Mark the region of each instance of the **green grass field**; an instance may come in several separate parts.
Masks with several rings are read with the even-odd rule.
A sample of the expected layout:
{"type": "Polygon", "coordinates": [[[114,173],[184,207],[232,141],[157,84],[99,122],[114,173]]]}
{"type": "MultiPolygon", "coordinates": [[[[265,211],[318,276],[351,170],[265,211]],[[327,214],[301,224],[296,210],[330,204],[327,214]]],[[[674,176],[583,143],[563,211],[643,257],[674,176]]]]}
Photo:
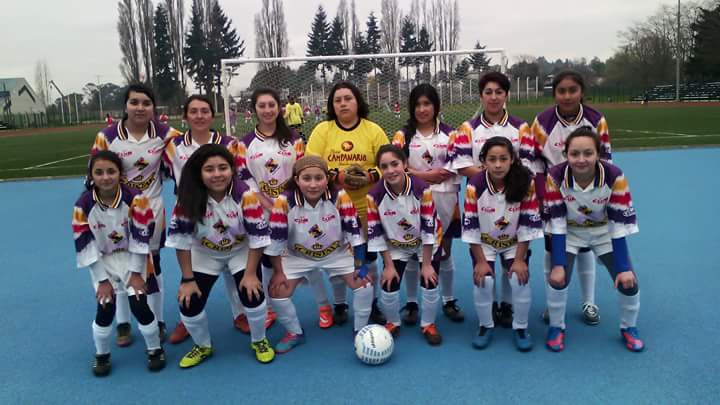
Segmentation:
{"type": "MultiPolygon", "coordinates": [[[[651,148],[720,145],[720,106],[713,104],[701,105],[653,105],[645,107],[632,104],[600,106],[609,123],[612,144],[615,150],[634,148],[651,148]]],[[[0,132],[0,180],[54,176],[79,175],[85,172],[87,156],[95,135],[101,125],[70,128],[57,128],[26,130],[13,132],[0,132]]],[[[444,109],[445,120],[448,124],[456,126],[476,112],[477,104],[452,105],[444,109]]],[[[406,116],[404,111],[399,120],[389,111],[371,112],[370,118],[379,124],[389,133],[401,127],[406,116]]],[[[539,106],[511,106],[511,113],[530,122],[536,114],[545,107],[539,106]]],[[[238,121],[237,133],[242,134],[252,129],[252,124],[245,124],[241,116],[238,121]]],[[[309,134],[315,124],[312,116],[303,129],[309,134]]],[[[178,129],[180,122],[172,122],[178,129]]]]}

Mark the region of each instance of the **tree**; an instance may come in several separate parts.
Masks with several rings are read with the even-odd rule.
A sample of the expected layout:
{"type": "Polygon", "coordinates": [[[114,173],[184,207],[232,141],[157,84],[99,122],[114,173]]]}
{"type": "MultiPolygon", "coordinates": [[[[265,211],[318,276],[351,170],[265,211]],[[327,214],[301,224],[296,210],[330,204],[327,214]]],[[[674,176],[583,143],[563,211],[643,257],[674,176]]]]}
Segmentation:
{"type": "Polygon", "coordinates": [[[356,11],[355,0],[351,0],[351,39],[350,37],[351,42],[350,47],[355,48],[356,40],[359,34],[359,21],[357,17],[356,11]]]}
{"type": "Polygon", "coordinates": [[[207,55],[208,59],[204,62],[211,67],[211,72],[213,76],[213,83],[217,89],[217,95],[222,95],[221,70],[221,63],[222,59],[226,59],[235,58],[242,55],[245,50],[244,40],[240,40],[235,29],[232,26],[232,20],[227,17],[218,2],[215,2],[210,15],[209,26],[209,31],[206,36],[209,47],[207,55]]]}
{"type": "Polygon", "coordinates": [[[127,83],[135,83],[140,81],[140,69],[138,52],[136,44],[137,38],[137,24],[134,17],[133,6],[133,0],[121,0],[118,4],[119,19],[117,26],[119,37],[120,48],[123,56],[120,68],[121,72],[127,83]]]}
{"type": "MultiPolygon", "coordinates": [[[[367,59],[356,59],[353,63],[350,73],[352,80],[357,83],[365,83],[367,80],[367,74],[373,70],[373,67],[371,61],[367,59]]],[[[353,50],[353,54],[369,54],[370,52],[368,44],[361,32],[357,34],[353,50]]]]}
{"type": "MultiPolygon", "coordinates": [[[[416,52],[417,48],[416,27],[410,15],[403,17],[400,38],[400,52],[404,53],[409,52],[416,52]]],[[[417,66],[416,59],[417,58],[408,57],[400,59],[400,65],[406,67],[406,77],[409,78],[409,66],[417,66]]]]}
{"type": "Polygon", "coordinates": [[[137,24],[139,40],[138,44],[144,67],[144,82],[152,86],[152,80],[154,73],[155,65],[156,67],[154,50],[153,11],[152,2],[149,0],[136,0],[137,4],[136,10],[137,12],[137,24]]]}
{"type": "Polygon", "coordinates": [[[458,80],[464,80],[467,75],[469,71],[471,64],[468,59],[463,59],[462,61],[455,66],[454,74],[454,78],[458,80]]]}
{"type": "MultiPolygon", "coordinates": [[[[329,55],[327,47],[330,34],[330,27],[327,21],[327,16],[323,7],[319,5],[311,27],[311,31],[308,35],[307,51],[306,56],[325,56],[329,55]]],[[[324,83],[326,80],[326,71],[328,71],[331,63],[327,62],[307,61],[308,65],[320,70],[323,81],[324,83]]]]}
{"type": "MultiPolygon", "coordinates": [[[[416,80],[420,80],[428,82],[430,81],[429,65],[431,60],[431,56],[423,56],[415,59],[416,75],[416,80]],[[423,67],[423,73],[419,73],[421,64],[423,67]]],[[[424,25],[419,29],[416,50],[419,52],[431,52],[434,48],[434,43],[430,39],[430,35],[426,27],[424,25]]]]}
{"type": "Polygon", "coordinates": [[[347,0],[340,0],[336,14],[336,18],[339,18],[343,29],[342,43],[342,47],[348,54],[352,49],[352,34],[352,21],[350,17],[350,13],[348,9],[347,0]]]}
{"type": "MultiPolygon", "coordinates": [[[[476,53],[478,54],[473,54],[468,57],[467,60],[474,71],[481,72],[487,70],[490,64],[490,59],[483,53],[476,53]]],[[[479,41],[477,41],[473,49],[484,50],[487,46],[481,46],[479,41]]]]}
{"type": "MultiPolygon", "coordinates": [[[[288,39],[287,28],[284,15],[284,6],[282,0],[263,0],[263,5],[260,12],[255,15],[256,46],[255,53],[256,57],[270,58],[283,57],[288,55],[288,39]]],[[[282,63],[273,63],[273,67],[282,63]]],[[[262,66],[266,68],[270,65],[264,64],[262,66]]]]}
{"type": "MultiPolygon", "coordinates": [[[[366,49],[368,54],[376,54],[380,53],[381,47],[380,43],[381,33],[379,28],[377,18],[375,17],[373,12],[371,12],[366,23],[366,31],[364,40],[366,49]]],[[[382,69],[382,59],[370,59],[370,63],[377,76],[377,69],[382,69]]]]}
{"type": "Polygon", "coordinates": [[[381,0],[381,19],[382,43],[382,49],[387,53],[397,53],[399,47],[400,25],[403,18],[397,0],[381,0]]]}
{"type": "Polygon", "coordinates": [[[155,13],[154,22],[155,54],[157,66],[154,72],[153,83],[160,100],[177,106],[181,92],[173,50],[170,44],[170,36],[168,11],[162,3],[157,6],[155,13]]]}
{"type": "MultiPolygon", "coordinates": [[[[333,20],[329,33],[326,45],[326,51],[328,55],[344,55],[348,53],[348,51],[343,44],[345,30],[340,17],[336,16],[333,20]]],[[[328,62],[329,68],[336,67],[340,73],[348,70],[349,66],[349,62],[340,60],[342,61],[338,61],[328,62]]]]}
{"type": "Polygon", "coordinates": [[[697,20],[690,26],[694,32],[694,44],[688,64],[687,69],[688,74],[692,77],[699,80],[716,80],[720,79],[720,54],[717,49],[720,49],[720,3],[713,9],[708,9],[702,8],[697,20]]]}
{"type": "Polygon", "coordinates": [[[165,6],[168,16],[169,43],[173,57],[173,63],[175,67],[177,80],[180,84],[182,90],[186,85],[186,78],[184,66],[183,47],[185,37],[184,26],[184,0],[165,0],[165,6]]]}
{"type": "Polygon", "coordinates": [[[204,89],[208,92],[211,86],[212,78],[211,66],[206,66],[205,61],[209,59],[208,54],[208,46],[203,28],[203,20],[202,7],[197,0],[193,0],[191,12],[190,29],[186,36],[184,51],[184,64],[185,68],[194,82],[197,89],[201,91],[204,89]]]}

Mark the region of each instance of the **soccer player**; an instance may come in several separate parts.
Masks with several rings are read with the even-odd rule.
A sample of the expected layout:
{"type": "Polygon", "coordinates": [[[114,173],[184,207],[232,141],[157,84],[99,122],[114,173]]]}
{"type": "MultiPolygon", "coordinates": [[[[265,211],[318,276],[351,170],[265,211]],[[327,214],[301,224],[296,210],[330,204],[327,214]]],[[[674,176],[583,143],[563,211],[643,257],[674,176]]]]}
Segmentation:
{"type": "MultiPolygon", "coordinates": [[[[408,106],[410,114],[407,124],[393,136],[392,144],[400,147],[408,158],[408,173],[423,180],[430,185],[437,214],[443,233],[440,260],[440,283],[443,306],[443,311],[448,318],[456,322],[463,322],[464,316],[453,294],[453,285],[454,265],[451,254],[452,239],[459,236],[459,211],[458,206],[459,178],[455,173],[446,169],[448,161],[447,154],[449,135],[454,129],[438,120],[440,109],[440,99],[436,90],[432,85],[425,83],[417,86],[410,92],[408,106]]],[[[407,303],[403,309],[403,323],[410,325],[416,325],[419,310],[417,302],[418,270],[418,263],[412,259],[405,270],[405,280],[407,292],[407,303]]]]}
{"type": "Polygon", "coordinates": [[[529,351],[532,347],[532,340],[527,330],[531,296],[529,281],[530,274],[528,269],[529,241],[543,237],[542,224],[531,171],[521,164],[511,141],[501,136],[488,138],[481,149],[480,156],[484,169],[469,180],[465,196],[462,240],[470,244],[473,264],[474,298],[476,311],[479,319],[479,330],[472,343],[475,348],[484,349],[491,343],[494,327],[493,313],[495,274],[494,263],[499,261],[511,287],[511,296],[504,299],[511,299],[514,311],[512,321],[515,345],[519,351],[529,351]]]}
{"type": "Polygon", "coordinates": [[[107,126],[112,126],[113,122],[113,119],[110,113],[107,113],[105,119],[107,126]]]}
{"type": "Polygon", "coordinates": [[[294,175],[290,185],[276,200],[270,217],[271,245],[265,252],[271,257],[274,271],[270,287],[270,295],[279,320],[288,331],[275,348],[276,353],[285,353],[304,342],[304,334],[297,316],[295,307],[290,297],[307,273],[323,270],[332,278],[338,278],[353,290],[354,332],[358,331],[367,324],[371,309],[373,294],[372,280],[367,274],[367,267],[363,261],[365,250],[361,227],[351,200],[345,191],[335,189],[330,181],[327,164],[319,157],[310,155],[297,160],[294,165],[294,175]]]}
{"type": "Polygon", "coordinates": [[[283,115],[289,127],[296,131],[303,139],[304,137],[302,127],[304,119],[301,105],[297,103],[294,96],[291,96],[285,108],[283,115]]]}
{"type": "Polygon", "coordinates": [[[249,124],[251,122],[252,118],[252,111],[249,109],[247,109],[244,114],[245,122],[245,124],[249,124]]]}
{"type": "Polygon", "coordinates": [[[626,347],[632,351],[643,351],[644,343],[640,339],[636,324],[640,305],[638,280],[629,256],[626,237],[638,232],[635,212],[627,180],[619,168],[600,157],[604,150],[601,138],[592,127],[579,127],[565,139],[564,151],[567,161],[551,168],[547,174],[544,206],[552,247],[551,259],[552,269],[548,276],[547,305],[550,319],[546,346],[553,351],[562,351],[565,346],[565,313],[567,298],[567,287],[570,281],[575,259],[583,248],[592,250],[608,270],[618,292],[620,308],[620,333],[626,347]]]}
{"type": "MultiPolygon", "coordinates": [[[[579,73],[571,71],[563,71],[554,77],[552,87],[556,105],[540,113],[533,122],[531,130],[536,150],[535,170],[538,187],[538,196],[542,204],[544,187],[542,183],[549,168],[566,160],[563,150],[567,137],[576,129],[582,126],[589,126],[599,135],[601,143],[599,158],[611,162],[611,148],[607,122],[601,113],[583,103],[584,81],[579,73]]],[[[595,255],[589,249],[582,249],[577,256],[577,265],[583,301],[582,308],[584,320],[588,325],[597,325],[600,320],[599,309],[595,302],[595,255]]],[[[551,271],[550,258],[550,239],[546,236],[545,271],[546,275],[551,271]]],[[[542,317],[547,320],[547,310],[542,317]]]]}
{"type": "Polygon", "coordinates": [[[165,367],[165,355],[161,346],[158,323],[147,302],[146,271],[146,258],[150,251],[149,243],[155,224],[153,212],[148,198],[120,183],[124,165],[114,152],[105,150],[96,152],[90,159],[85,190],[75,204],[72,222],[78,268],[89,267],[97,301],[96,315],[92,327],[96,353],[91,369],[96,376],[105,376],[111,372],[110,350],[111,326],[116,311],[117,293],[122,290],[129,299],[132,312],[137,320],[147,348],[147,366],[153,372],[165,367]]]}
{"type": "MultiPolygon", "coordinates": [[[[142,84],[133,84],[128,87],[124,97],[126,108],[125,118],[104,129],[97,134],[91,151],[91,156],[102,150],[114,151],[121,159],[123,166],[120,182],[129,188],[139,192],[150,200],[151,208],[157,220],[150,241],[152,275],[148,274],[148,302],[158,322],[163,341],[166,334],[163,312],[163,280],[160,262],[160,248],[164,245],[165,233],[165,211],[161,193],[162,189],[161,170],[162,157],[166,147],[172,138],[180,134],[176,130],[154,120],[155,97],[152,90],[142,84]]],[[[129,320],[129,309],[124,291],[117,291],[117,345],[128,346],[132,341],[129,320]]]]}
{"type": "MultiPolygon", "coordinates": [[[[495,136],[502,136],[511,141],[515,154],[526,167],[533,168],[535,159],[535,149],[534,140],[531,135],[529,125],[523,120],[509,114],[505,107],[509,94],[511,85],[508,77],[499,72],[489,72],[482,76],[479,82],[480,99],[482,106],[482,113],[474,119],[465,122],[450,136],[448,153],[451,163],[450,167],[470,180],[483,169],[480,153],[486,141],[495,136]]],[[[511,303],[512,288],[507,277],[507,272],[503,272],[498,287],[499,291],[498,298],[493,304],[494,321],[507,328],[512,327],[513,319],[513,309],[511,303]]]]}
{"type": "Polygon", "coordinates": [[[164,113],[161,113],[159,117],[159,121],[163,124],[168,125],[169,118],[167,114],[163,112],[164,113]]]}
{"type": "Polygon", "coordinates": [[[237,175],[234,156],[225,146],[206,143],[193,153],[184,167],[178,191],[178,199],[174,209],[169,229],[168,246],[175,248],[182,275],[178,296],[182,321],[196,344],[180,361],[180,368],[194,367],[214,353],[208,326],[208,319],[204,309],[211,290],[220,273],[228,272],[232,275],[248,320],[251,334],[251,346],[259,362],[267,363],[273,360],[274,353],[265,336],[266,305],[261,280],[260,262],[264,248],[270,244],[269,229],[257,196],[237,175]]]}
{"type": "Polygon", "coordinates": [[[400,117],[401,109],[400,102],[398,101],[396,101],[393,106],[393,111],[395,115],[395,116],[398,120],[400,117]]]}
{"type": "Polygon", "coordinates": [[[320,121],[321,119],[321,110],[319,105],[316,105],[314,109],[315,121],[316,122],[320,121]]]}
{"type": "MultiPolygon", "coordinates": [[[[369,107],[358,88],[350,82],[337,82],[330,91],[327,102],[327,120],[322,122],[315,127],[308,141],[306,153],[322,157],[328,165],[332,177],[336,185],[346,190],[357,210],[364,232],[367,232],[367,207],[366,196],[370,186],[380,180],[375,159],[377,152],[381,146],[388,143],[388,139],[382,128],[368,119],[369,107]]],[[[340,324],[347,322],[346,284],[335,282],[333,288],[335,301],[334,312],[334,322],[340,324]]],[[[384,325],[386,320],[374,299],[370,320],[375,323],[384,325]]],[[[374,252],[369,252],[364,256],[370,272],[374,277],[377,272],[376,260],[378,255],[374,252]]],[[[373,278],[377,284],[378,277],[373,278]]],[[[375,291],[379,290],[375,285],[375,291]]]]}

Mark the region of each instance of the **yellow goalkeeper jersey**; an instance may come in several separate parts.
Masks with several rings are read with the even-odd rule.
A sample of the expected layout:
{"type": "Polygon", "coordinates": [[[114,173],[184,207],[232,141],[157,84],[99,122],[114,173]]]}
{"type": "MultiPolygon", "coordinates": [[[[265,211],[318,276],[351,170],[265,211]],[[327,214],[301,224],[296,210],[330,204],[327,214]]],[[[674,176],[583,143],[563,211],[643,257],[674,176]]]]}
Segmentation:
{"type": "Polygon", "coordinates": [[[299,103],[294,103],[292,104],[288,103],[285,107],[284,117],[288,125],[301,125],[303,118],[302,108],[299,103]]]}

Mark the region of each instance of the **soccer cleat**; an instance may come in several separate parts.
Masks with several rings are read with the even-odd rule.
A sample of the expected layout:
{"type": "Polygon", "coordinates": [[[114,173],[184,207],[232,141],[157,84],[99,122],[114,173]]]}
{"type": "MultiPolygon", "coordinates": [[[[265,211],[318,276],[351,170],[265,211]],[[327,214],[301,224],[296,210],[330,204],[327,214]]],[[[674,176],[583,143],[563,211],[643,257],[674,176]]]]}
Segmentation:
{"type": "Polygon", "coordinates": [[[384,325],[388,332],[395,338],[399,335],[400,331],[400,327],[399,326],[392,323],[387,323],[384,325]]]}
{"type": "Polygon", "coordinates": [[[543,320],[545,324],[549,324],[549,309],[548,311],[547,307],[541,315],[541,319],[543,320]]]}
{"type": "Polygon", "coordinates": [[[334,324],[338,325],[342,325],[347,322],[348,318],[348,305],[344,303],[342,304],[334,304],[334,312],[333,316],[334,324]]]}
{"type": "Polygon", "coordinates": [[[501,302],[499,307],[498,314],[498,321],[501,326],[505,328],[511,328],[513,319],[513,312],[512,305],[508,303],[501,302]]]}
{"type": "Polygon", "coordinates": [[[531,336],[526,329],[516,329],[513,331],[514,341],[517,349],[522,352],[526,352],[531,350],[533,345],[531,336]]]}
{"type": "Polygon", "coordinates": [[[565,347],[564,344],[565,334],[565,330],[558,327],[554,327],[550,326],[548,330],[546,345],[548,349],[552,351],[557,352],[563,351],[565,347]]]}
{"type": "Polygon", "coordinates": [[[97,377],[102,377],[106,376],[110,373],[111,369],[110,353],[106,353],[108,354],[96,355],[94,360],[92,364],[92,370],[93,374],[97,377]]]}
{"type": "Polygon", "coordinates": [[[442,337],[438,331],[435,324],[430,324],[426,326],[421,328],[422,333],[429,344],[434,346],[442,344],[442,337]]]}
{"type": "Polygon", "coordinates": [[[377,299],[374,299],[372,304],[372,308],[370,316],[370,320],[371,322],[379,325],[383,325],[387,322],[386,318],[380,309],[377,304],[377,299]]]}
{"type": "Polygon", "coordinates": [[[584,322],[589,325],[597,325],[600,321],[599,310],[598,306],[592,303],[586,302],[582,304],[582,310],[583,314],[584,322]]]}
{"type": "Polygon", "coordinates": [[[190,336],[183,322],[179,321],[169,338],[169,342],[172,344],[178,344],[186,340],[190,336]]]}
{"type": "Polygon", "coordinates": [[[319,308],[319,327],[323,329],[329,328],[333,326],[333,308],[329,305],[324,305],[319,308]]]}
{"type": "Polygon", "coordinates": [[[160,349],[149,350],[147,351],[148,369],[151,371],[157,371],[161,370],[165,367],[166,363],[165,353],[163,349],[159,348],[160,349]]]}
{"type": "Polygon", "coordinates": [[[131,345],[133,341],[131,331],[131,327],[130,323],[119,323],[116,328],[117,330],[116,344],[120,347],[126,347],[131,345]]]}
{"type": "Polygon", "coordinates": [[[245,314],[240,314],[235,318],[233,323],[235,328],[239,330],[243,333],[246,334],[250,334],[250,329],[247,317],[245,314]]]}
{"type": "Polygon", "coordinates": [[[499,310],[498,303],[493,301],[492,308],[491,312],[492,310],[493,323],[497,325],[498,323],[499,325],[499,310]]]}
{"type": "Polygon", "coordinates": [[[454,299],[447,302],[443,305],[443,311],[444,315],[454,322],[464,322],[464,314],[461,309],[457,304],[457,299],[454,299]]]}
{"type": "Polygon", "coordinates": [[[186,354],[181,360],[179,364],[180,368],[188,368],[193,367],[199,364],[208,358],[212,356],[213,352],[213,347],[202,347],[198,345],[193,345],[191,351],[186,354]]]}
{"type": "Polygon", "coordinates": [[[161,343],[164,343],[167,337],[167,331],[166,324],[163,322],[158,322],[159,336],[161,343]]]}
{"type": "Polygon", "coordinates": [[[287,353],[295,347],[304,343],[305,339],[304,334],[293,334],[288,331],[275,348],[275,352],[279,354],[287,353]]]}
{"type": "Polygon", "coordinates": [[[474,348],[482,350],[489,346],[492,339],[494,328],[488,328],[484,326],[480,326],[478,333],[472,340],[472,345],[474,348]]]}
{"type": "Polygon", "coordinates": [[[277,318],[277,315],[275,311],[269,308],[267,312],[267,316],[265,322],[265,329],[268,329],[272,327],[274,323],[277,318]]]}
{"type": "Polygon", "coordinates": [[[405,325],[409,325],[411,326],[416,325],[418,321],[418,317],[419,307],[417,302],[407,302],[407,304],[401,308],[402,320],[405,325]]]}
{"type": "Polygon", "coordinates": [[[631,351],[636,352],[640,352],[644,350],[644,343],[639,337],[639,333],[636,327],[628,327],[630,328],[621,329],[621,335],[626,347],[631,351]]]}
{"type": "Polygon", "coordinates": [[[267,363],[271,362],[274,358],[275,354],[274,350],[271,348],[267,338],[263,338],[263,339],[257,342],[252,342],[250,347],[254,350],[256,357],[257,361],[263,363],[267,363]]]}

